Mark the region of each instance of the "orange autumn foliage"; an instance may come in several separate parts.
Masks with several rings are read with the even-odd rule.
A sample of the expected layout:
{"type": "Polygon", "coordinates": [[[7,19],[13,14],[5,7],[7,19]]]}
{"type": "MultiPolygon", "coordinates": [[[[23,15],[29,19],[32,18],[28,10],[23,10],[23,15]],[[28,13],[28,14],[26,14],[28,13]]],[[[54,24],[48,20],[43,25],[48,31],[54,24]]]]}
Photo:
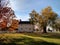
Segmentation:
{"type": "Polygon", "coordinates": [[[8,23],[13,23],[11,22],[15,16],[14,11],[9,7],[3,7],[5,8],[0,8],[0,28],[3,29],[7,27],[8,23]]]}
{"type": "Polygon", "coordinates": [[[14,20],[13,18],[12,23],[8,30],[11,31],[18,29],[18,27],[19,21],[15,19],[14,20]]]}
{"type": "Polygon", "coordinates": [[[18,28],[18,20],[13,19],[16,17],[14,13],[14,12],[10,6],[7,5],[11,4],[9,2],[9,0],[5,1],[6,0],[2,0],[5,2],[1,3],[3,1],[1,0],[0,1],[0,30],[16,30],[14,29],[18,28]]]}
{"type": "Polygon", "coordinates": [[[0,25],[1,28],[5,28],[7,24],[5,23],[7,22],[2,22],[0,25]]]}

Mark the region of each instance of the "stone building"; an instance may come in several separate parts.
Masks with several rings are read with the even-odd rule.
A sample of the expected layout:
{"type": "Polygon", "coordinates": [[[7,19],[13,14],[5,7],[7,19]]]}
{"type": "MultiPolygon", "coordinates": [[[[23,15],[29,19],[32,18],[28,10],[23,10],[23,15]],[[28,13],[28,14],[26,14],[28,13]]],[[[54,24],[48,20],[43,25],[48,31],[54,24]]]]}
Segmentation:
{"type": "Polygon", "coordinates": [[[18,32],[33,32],[34,28],[34,25],[31,24],[30,21],[20,21],[19,23],[18,32]]]}

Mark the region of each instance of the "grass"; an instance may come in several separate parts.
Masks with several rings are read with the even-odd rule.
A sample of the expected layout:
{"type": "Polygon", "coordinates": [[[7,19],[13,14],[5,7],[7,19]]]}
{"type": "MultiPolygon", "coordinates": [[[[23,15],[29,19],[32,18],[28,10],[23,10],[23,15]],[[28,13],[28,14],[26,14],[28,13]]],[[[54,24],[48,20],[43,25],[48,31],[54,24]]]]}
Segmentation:
{"type": "Polygon", "coordinates": [[[60,33],[53,33],[41,34],[28,33],[20,33],[16,34],[18,33],[14,34],[10,34],[12,33],[8,34],[7,33],[5,34],[0,34],[0,45],[60,45],[60,33]]]}

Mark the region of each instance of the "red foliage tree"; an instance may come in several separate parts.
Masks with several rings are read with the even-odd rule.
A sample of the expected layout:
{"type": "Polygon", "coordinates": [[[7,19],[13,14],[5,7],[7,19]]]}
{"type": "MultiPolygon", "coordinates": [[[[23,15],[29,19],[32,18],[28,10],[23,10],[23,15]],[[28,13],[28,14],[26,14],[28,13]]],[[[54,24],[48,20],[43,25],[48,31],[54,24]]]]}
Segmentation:
{"type": "Polygon", "coordinates": [[[7,27],[11,27],[13,19],[14,18],[16,17],[13,10],[12,11],[11,7],[8,7],[9,1],[10,0],[5,1],[7,0],[3,0],[6,2],[2,3],[1,4],[2,0],[0,0],[0,29],[2,29],[3,27],[3,29],[7,27]]]}

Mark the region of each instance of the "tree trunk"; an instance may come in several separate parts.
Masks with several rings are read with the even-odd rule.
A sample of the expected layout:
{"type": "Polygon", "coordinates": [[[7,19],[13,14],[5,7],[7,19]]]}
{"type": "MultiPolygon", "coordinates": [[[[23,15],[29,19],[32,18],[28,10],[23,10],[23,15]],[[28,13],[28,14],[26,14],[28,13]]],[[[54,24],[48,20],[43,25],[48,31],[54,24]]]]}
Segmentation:
{"type": "Polygon", "coordinates": [[[46,28],[46,26],[44,26],[43,29],[43,33],[47,33],[46,28]]]}

